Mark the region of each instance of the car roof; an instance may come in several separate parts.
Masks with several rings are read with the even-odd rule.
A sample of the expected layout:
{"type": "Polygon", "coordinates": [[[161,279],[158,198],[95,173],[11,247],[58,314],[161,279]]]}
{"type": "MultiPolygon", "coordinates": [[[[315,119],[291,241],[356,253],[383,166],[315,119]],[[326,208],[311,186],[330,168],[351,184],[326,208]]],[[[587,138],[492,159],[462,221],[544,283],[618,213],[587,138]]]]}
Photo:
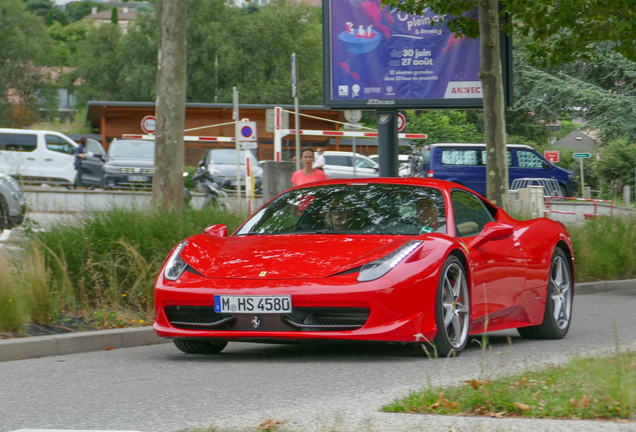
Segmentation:
{"type": "MultiPolygon", "coordinates": [[[[473,147],[485,148],[487,144],[483,143],[452,143],[436,143],[428,144],[429,147],[439,147],[446,148],[461,147],[468,148],[473,147]]],[[[516,148],[533,149],[530,145],[516,144],[507,144],[507,147],[512,148],[516,148]]]]}
{"type": "MultiPolygon", "coordinates": [[[[337,151],[325,151],[323,152],[323,156],[326,155],[341,155],[350,156],[354,154],[353,152],[337,151]]],[[[367,158],[368,158],[368,156],[358,153],[356,153],[356,156],[361,156],[367,158]]]]}

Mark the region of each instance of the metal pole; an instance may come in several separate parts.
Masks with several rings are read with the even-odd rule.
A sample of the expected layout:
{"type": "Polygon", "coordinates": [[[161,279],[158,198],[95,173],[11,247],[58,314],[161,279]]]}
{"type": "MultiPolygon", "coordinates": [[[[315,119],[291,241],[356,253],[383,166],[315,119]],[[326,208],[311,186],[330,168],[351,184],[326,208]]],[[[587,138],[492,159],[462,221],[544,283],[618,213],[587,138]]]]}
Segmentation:
{"type": "Polygon", "coordinates": [[[580,161],[580,165],[581,183],[581,197],[584,197],[584,173],[583,164],[583,160],[581,157],[580,161]]]}
{"type": "Polygon", "coordinates": [[[218,47],[217,47],[215,55],[215,103],[218,103],[218,47]]]}
{"type": "Polygon", "coordinates": [[[237,165],[236,170],[236,176],[237,178],[236,183],[237,197],[237,201],[240,206],[241,192],[241,181],[240,158],[240,143],[239,139],[240,135],[240,127],[239,104],[239,93],[235,87],[233,87],[233,102],[234,106],[233,117],[235,121],[235,137],[236,161],[237,165]]]}
{"type": "Polygon", "coordinates": [[[296,158],[296,170],[301,170],[301,154],[300,150],[301,146],[300,137],[300,120],[299,111],[298,86],[297,79],[298,81],[298,65],[295,52],[292,55],[292,96],[294,97],[295,113],[295,136],[296,158]]]}
{"type": "MultiPolygon", "coordinates": [[[[356,155],[356,137],[354,136],[352,137],[353,149],[353,178],[357,178],[356,165],[357,160],[356,155]]],[[[356,129],[355,123],[353,123],[352,125],[353,133],[354,131],[355,133],[356,129]]]]}

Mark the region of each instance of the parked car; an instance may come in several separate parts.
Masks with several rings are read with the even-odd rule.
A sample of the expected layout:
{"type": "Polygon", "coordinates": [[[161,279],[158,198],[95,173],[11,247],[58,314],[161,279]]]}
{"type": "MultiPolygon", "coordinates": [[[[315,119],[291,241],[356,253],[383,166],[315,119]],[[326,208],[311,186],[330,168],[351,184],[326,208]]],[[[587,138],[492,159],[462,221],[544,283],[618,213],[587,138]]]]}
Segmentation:
{"type": "Polygon", "coordinates": [[[77,143],[61,133],[50,131],[46,131],[15,129],[8,129],[2,128],[0,132],[0,171],[7,173],[25,183],[49,183],[67,185],[73,185],[77,174],[74,165],[74,154],[77,143]]]}
{"type": "Polygon", "coordinates": [[[442,357],[460,353],[466,347],[470,334],[516,328],[521,336],[530,339],[560,339],[566,336],[571,322],[574,287],[574,259],[570,237],[564,225],[546,218],[518,221],[466,187],[451,182],[422,178],[382,178],[321,181],[291,189],[268,202],[228,237],[227,225],[214,225],[180,242],[169,254],[155,282],[155,331],[159,337],[172,339],[179,350],[186,353],[219,354],[229,342],[305,342],[331,340],[393,342],[408,345],[422,357],[433,352],[442,357]]]}
{"type": "Polygon", "coordinates": [[[356,168],[355,177],[360,178],[379,177],[379,164],[366,156],[356,153],[354,158],[354,152],[334,151],[325,151],[323,155],[325,159],[325,164],[323,170],[329,179],[342,178],[354,178],[354,163],[356,168]]]}
{"type": "Polygon", "coordinates": [[[106,153],[100,143],[93,139],[87,139],[85,151],[84,152],[85,156],[82,162],[82,185],[90,188],[103,186],[104,168],[106,153]]]}
{"type": "Polygon", "coordinates": [[[143,188],[151,188],[154,173],[155,151],[155,145],[154,141],[141,140],[132,140],[114,139],[109,146],[106,161],[103,167],[104,172],[103,183],[104,189],[113,189],[122,188],[126,189],[143,188]]]}
{"type": "MultiPolygon", "coordinates": [[[[409,154],[398,154],[398,175],[401,177],[405,177],[410,176],[409,159],[409,154]]],[[[380,163],[379,154],[369,155],[370,159],[379,164],[380,163]]]]}
{"type": "Polygon", "coordinates": [[[6,173],[0,172],[0,232],[5,229],[8,229],[19,226],[24,220],[26,210],[25,199],[19,184],[15,179],[6,173]]]}
{"type": "MultiPolygon", "coordinates": [[[[486,144],[450,143],[436,143],[424,147],[422,151],[422,164],[423,174],[427,177],[451,181],[465,186],[482,195],[486,194],[486,144]]],[[[563,196],[575,196],[578,185],[575,175],[571,172],[552,164],[539,153],[530,146],[524,145],[511,144],[507,146],[508,164],[508,173],[510,185],[515,179],[526,178],[538,178],[555,179],[559,182],[563,196]]]]}
{"type": "MultiPolygon", "coordinates": [[[[229,191],[235,191],[237,182],[236,173],[237,161],[235,149],[207,149],[198,165],[207,167],[208,173],[216,184],[223,189],[229,191]]],[[[240,150],[240,163],[241,189],[245,191],[246,162],[248,155],[255,180],[255,191],[260,193],[262,186],[262,179],[263,171],[259,161],[255,153],[250,150],[240,150]]]]}

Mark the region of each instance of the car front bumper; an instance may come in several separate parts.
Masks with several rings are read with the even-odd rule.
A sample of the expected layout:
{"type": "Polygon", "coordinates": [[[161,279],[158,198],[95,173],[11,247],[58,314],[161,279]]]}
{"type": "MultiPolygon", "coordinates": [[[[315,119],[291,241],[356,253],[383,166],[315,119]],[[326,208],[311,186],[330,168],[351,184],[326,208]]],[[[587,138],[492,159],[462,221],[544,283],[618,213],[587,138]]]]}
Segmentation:
{"type": "Polygon", "coordinates": [[[104,175],[103,187],[109,189],[115,189],[120,188],[125,189],[129,189],[152,188],[153,175],[141,174],[118,174],[108,173],[104,175]]]}
{"type": "Polygon", "coordinates": [[[432,274],[423,281],[396,284],[387,276],[371,282],[358,283],[356,273],[315,280],[281,280],[219,279],[201,277],[185,271],[178,281],[168,283],[160,274],[155,287],[155,315],[154,328],[159,337],[178,339],[220,339],[234,341],[292,341],[338,339],[346,340],[412,342],[432,340],[436,334],[435,313],[435,299],[437,288],[437,274],[432,274]],[[255,296],[264,295],[292,295],[292,313],[249,313],[215,314],[214,309],[214,294],[255,296]],[[315,324],[316,320],[334,324],[331,328],[315,324]],[[354,324],[356,328],[345,328],[347,323],[354,324]],[[214,327],[206,327],[216,323],[222,323],[214,327]],[[175,313],[181,318],[175,319],[175,313]]]}

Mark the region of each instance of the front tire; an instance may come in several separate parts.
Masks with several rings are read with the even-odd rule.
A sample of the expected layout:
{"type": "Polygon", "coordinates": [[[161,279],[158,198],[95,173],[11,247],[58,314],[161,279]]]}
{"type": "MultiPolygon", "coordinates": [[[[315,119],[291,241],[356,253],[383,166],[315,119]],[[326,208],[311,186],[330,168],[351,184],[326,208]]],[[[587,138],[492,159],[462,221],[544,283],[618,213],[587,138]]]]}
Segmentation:
{"type": "Polygon", "coordinates": [[[568,261],[566,254],[561,249],[557,247],[554,252],[551,263],[544,316],[542,324],[534,326],[523,327],[517,329],[519,333],[523,338],[530,339],[562,339],[567,333],[571,324],[573,296],[573,279],[571,266],[568,261]]]}
{"type": "Polygon", "coordinates": [[[8,229],[12,228],[12,224],[9,212],[9,208],[4,196],[0,195],[0,234],[4,229],[8,229]]]}
{"type": "Polygon", "coordinates": [[[173,341],[176,347],[183,352],[187,354],[218,354],[227,346],[228,342],[226,341],[204,341],[182,340],[177,339],[173,341]]]}
{"type": "MultiPolygon", "coordinates": [[[[464,266],[456,256],[450,255],[443,265],[437,291],[435,313],[437,328],[437,333],[433,341],[433,350],[437,357],[447,357],[452,354],[459,355],[467,345],[470,320],[470,298],[464,266]]],[[[415,344],[416,351],[420,354],[430,355],[430,351],[426,345],[415,344]]]]}

